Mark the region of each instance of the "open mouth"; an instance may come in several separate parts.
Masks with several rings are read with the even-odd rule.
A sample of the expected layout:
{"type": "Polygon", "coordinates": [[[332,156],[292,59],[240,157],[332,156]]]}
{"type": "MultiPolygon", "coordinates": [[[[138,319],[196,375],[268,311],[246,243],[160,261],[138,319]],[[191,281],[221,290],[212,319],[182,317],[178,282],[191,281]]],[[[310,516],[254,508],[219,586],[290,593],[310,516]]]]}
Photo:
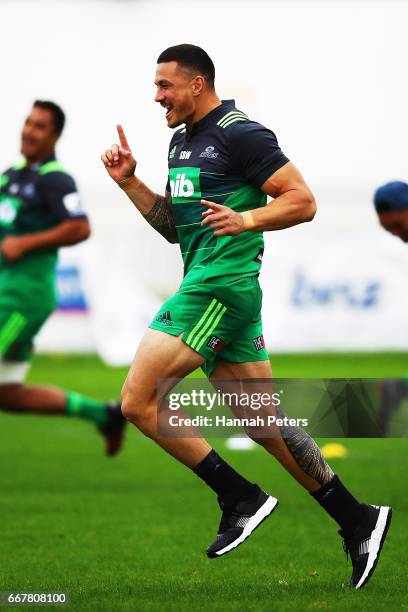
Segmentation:
{"type": "Polygon", "coordinates": [[[22,141],[23,146],[28,146],[28,147],[37,145],[36,144],[36,141],[33,139],[29,137],[24,137],[23,136],[22,141]]]}
{"type": "Polygon", "coordinates": [[[166,116],[165,114],[166,119],[168,119],[173,110],[174,109],[170,106],[165,106],[166,112],[166,116]]]}

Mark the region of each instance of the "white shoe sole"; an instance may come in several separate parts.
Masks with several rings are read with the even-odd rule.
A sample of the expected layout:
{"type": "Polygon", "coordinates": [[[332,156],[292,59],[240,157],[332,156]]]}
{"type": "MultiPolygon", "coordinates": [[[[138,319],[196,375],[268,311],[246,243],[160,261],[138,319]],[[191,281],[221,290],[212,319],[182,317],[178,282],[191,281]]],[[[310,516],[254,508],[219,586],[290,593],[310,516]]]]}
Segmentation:
{"type": "Polygon", "coordinates": [[[392,516],[392,509],[389,507],[380,507],[380,511],[375,528],[372,533],[369,544],[368,558],[366,567],[364,573],[355,587],[356,590],[364,586],[372,574],[378,561],[380,552],[390,524],[392,516]]]}
{"type": "Polygon", "coordinates": [[[234,541],[227,546],[215,553],[218,556],[222,556],[238,546],[247,539],[256,528],[275,510],[279,503],[277,499],[271,496],[270,496],[258,510],[249,520],[245,526],[241,535],[234,541]]]}

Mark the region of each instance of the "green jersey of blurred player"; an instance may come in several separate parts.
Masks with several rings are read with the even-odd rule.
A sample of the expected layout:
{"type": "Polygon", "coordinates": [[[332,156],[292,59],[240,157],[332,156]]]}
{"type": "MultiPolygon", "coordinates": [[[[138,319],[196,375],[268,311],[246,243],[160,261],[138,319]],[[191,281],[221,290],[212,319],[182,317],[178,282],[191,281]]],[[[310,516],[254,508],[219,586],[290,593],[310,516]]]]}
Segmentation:
{"type": "Polygon", "coordinates": [[[25,385],[24,380],[29,367],[34,338],[56,306],[55,285],[55,270],[58,247],[74,245],[88,238],[90,234],[89,222],[81,207],[79,196],[74,180],[55,158],[55,146],[64,128],[65,116],[61,108],[53,102],[36,100],[25,122],[21,134],[21,152],[24,159],[4,172],[0,180],[0,409],[19,413],[28,412],[77,416],[94,422],[105,439],[107,455],[114,455],[122,445],[124,422],[118,403],[107,404],[75,393],[51,387],[25,385]]]}

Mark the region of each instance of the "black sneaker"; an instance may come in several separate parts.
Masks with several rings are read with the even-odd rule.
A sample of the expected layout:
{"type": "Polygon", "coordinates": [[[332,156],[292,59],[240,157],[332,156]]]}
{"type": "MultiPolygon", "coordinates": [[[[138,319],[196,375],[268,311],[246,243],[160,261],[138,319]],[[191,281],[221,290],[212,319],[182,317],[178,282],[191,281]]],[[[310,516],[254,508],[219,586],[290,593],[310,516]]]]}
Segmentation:
{"type": "Polygon", "coordinates": [[[258,492],[248,500],[244,500],[240,502],[232,508],[226,508],[218,497],[219,506],[223,512],[219,528],[219,532],[216,539],[207,549],[207,556],[211,558],[222,556],[238,546],[248,538],[251,534],[274,510],[278,505],[278,500],[258,488],[258,492]]]}
{"type": "Polygon", "coordinates": [[[119,452],[123,444],[125,426],[127,421],[122,415],[120,402],[111,402],[106,405],[106,410],[108,415],[108,419],[106,423],[98,427],[106,442],[105,451],[108,456],[114,456],[119,452]]]}
{"type": "MultiPolygon", "coordinates": [[[[362,588],[367,582],[373,573],[378,562],[381,551],[392,517],[392,510],[390,507],[367,505],[367,514],[365,519],[356,530],[352,536],[348,537],[343,540],[343,547],[347,557],[350,555],[353,568],[352,574],[350,582],[350,586],[356,589],[362,588]]],[[[344,538],[344,533],[340,529],[339,534],[344,538]]]]}

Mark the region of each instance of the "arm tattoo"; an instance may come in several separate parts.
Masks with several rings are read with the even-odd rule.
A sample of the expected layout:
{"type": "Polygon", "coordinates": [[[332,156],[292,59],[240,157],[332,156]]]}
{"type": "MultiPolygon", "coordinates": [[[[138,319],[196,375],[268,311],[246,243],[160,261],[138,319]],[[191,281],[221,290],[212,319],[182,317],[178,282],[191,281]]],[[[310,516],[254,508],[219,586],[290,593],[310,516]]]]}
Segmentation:
{"type": "Polygon", "coordinates": [[[317,481],[322,486],[329,482],[333,478],[334,474],[330,467],[327,463],[315,441],[302,429],[298,427],[286,426],[281,426],[280,431],[283,439],[288,449],[298,464],[303,470],[308,475],[317,481]]]}
{"type": "Polygon", "coordinates": [[[158,195],[156,197],[155,203],[149,212],[143,215],[147,222],[157,231],[162,235],[171,243],[176,243],[179,241],[171,209],[171,198],[170,194],[166,192],[166,196],[165,197],[158,195]]]}

